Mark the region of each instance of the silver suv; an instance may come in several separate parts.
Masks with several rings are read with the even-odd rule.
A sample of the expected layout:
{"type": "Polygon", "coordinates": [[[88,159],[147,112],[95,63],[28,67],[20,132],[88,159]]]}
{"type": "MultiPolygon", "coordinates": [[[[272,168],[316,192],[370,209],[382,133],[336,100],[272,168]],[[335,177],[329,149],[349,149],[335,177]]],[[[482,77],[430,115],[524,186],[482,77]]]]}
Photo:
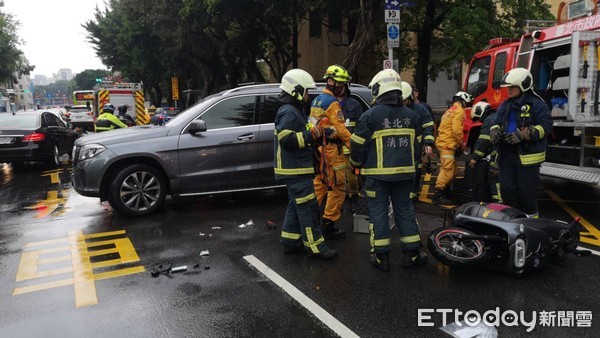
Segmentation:
{"type": "MultiPolygon", "coordinates": [[[[75,190],[82,195],[108,200],[115,211],[128,216],[143,216],[155,212],[163,205],[166,195],[179,196],[188,196],[276,188],[283,186],[274,179],[273,147],[274,119],[280,105],[278,98],[280,91],[277,84],[265,84],[240,87],[215,94],[206,98],[179,114],[163,126],[148,125],[116,130],[79,138],[73,149],[73,167],[72,182],[75,190]]],[[[367,110],[372,97],[369,89],[360,85],[351,85],[351,93],[367,110]]],[[[315,97],[322,89],[324,84],[318,84],[318,89],[311,93],[315,97]]]]}

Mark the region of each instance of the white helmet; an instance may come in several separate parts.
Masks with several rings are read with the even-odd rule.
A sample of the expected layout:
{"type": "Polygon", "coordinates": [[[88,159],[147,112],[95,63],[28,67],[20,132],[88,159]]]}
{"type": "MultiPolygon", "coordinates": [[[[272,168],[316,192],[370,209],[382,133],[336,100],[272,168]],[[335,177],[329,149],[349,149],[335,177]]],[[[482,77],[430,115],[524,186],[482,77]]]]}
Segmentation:
{"type": "Polygon", "coordinates": [[[304,95],[305,97],[307,89],[315,89],[316,87],[313,77],[307,72],[301,69],[292,69],[284,74],[279,88],[293,97],[299,101],[303,101],[304,95]]]}
{"type": "Polygon", "coordinates": [[[503,76],[502,81],[500,86],[503,87],[518,86],[521,90],[523,92],[530,90],[533,86],[533,79],[531,73],[527,69],[523,68],[514,68],[509,71],[503,76]]]}
{"type": "Polygon", "coordinates": [[[460,91],[456,93],[453,98],[455,99],[457,98],[462,100],[467,104],[471,103],[472,101],[472,96],[466,92],[462,91],[460,91]]]}
{"type": "Polygon", "coordinates": [[[412,95],[413,90],[410,84],[406,82],[402,81],[401,85],[402,89],[402,99],[405,100],[409,98],[413,98],[412,95]]]}
{"type": "Polygon", "coordinates": [[[471,120],[480,119],[486,110],[491,108],[490,104],[484,101],[481,101],[476,104],[475,104],[471,110],[471,115],[470,113],[471,120]]]}
{"type": "Polygon", "coordinates": [[[399,74],[395,71],[391,69],[386,69],[377,73],[373,78],[369,84],[373,96],[376,98],[387,92],[395,90],[402,91],[401,78],[399,74]]]}

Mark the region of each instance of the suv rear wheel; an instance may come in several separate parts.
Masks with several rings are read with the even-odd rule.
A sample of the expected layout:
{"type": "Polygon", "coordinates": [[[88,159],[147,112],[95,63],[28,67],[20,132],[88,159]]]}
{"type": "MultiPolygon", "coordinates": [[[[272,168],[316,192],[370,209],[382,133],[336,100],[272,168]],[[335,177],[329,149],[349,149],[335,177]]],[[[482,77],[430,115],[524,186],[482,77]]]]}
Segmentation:
{"type": "Polygon", "coordinates": [[[160,208],[164,202],[167,188],[165,179],[160,171],[150,165],[136,164],[127,167],[119,172],[115,179],[112,183],[110,188],[109,203],[116,211],[124,215],[136,217],[148,215],[160,208]]]}

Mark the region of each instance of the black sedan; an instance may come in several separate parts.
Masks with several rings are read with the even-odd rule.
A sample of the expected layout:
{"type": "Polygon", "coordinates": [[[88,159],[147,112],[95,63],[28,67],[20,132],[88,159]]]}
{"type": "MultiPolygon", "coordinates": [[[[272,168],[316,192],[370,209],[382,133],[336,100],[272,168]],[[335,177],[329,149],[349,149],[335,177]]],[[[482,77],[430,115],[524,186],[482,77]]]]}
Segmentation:
{"type": "Polygon", "coordinates": [[[15,166],[20,166],[23,162],[34,161],[41,161],[52,167],[56,167],[60,165],[59,157],[63,154],[71,154],[77,135],[74,131],[67,127],[61,119],[52,112],[48,111],[23,111],[25,112],[7,113],[0,113],[0,163],[11,163],[15,166]]]}

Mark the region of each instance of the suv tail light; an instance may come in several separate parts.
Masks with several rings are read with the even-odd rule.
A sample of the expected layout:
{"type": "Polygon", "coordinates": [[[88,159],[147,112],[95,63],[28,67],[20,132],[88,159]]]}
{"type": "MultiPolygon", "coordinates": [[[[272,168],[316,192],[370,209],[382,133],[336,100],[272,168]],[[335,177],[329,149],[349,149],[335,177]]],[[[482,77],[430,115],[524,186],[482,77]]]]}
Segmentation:
{"type": "Polygon", "coordinates": [[[93,112],[89,111],[91,112],[87,112],[87,115],[92,116],[93,116],[93,112]]]}
{"type": "Polygon", "coordinates": [[[45,140],[46,136],[45,134],[41,133],[31,133],[33,134],[29,134],[22,137],[21,141],[22,143],[33,142],[37,142],[45,140]]]}

